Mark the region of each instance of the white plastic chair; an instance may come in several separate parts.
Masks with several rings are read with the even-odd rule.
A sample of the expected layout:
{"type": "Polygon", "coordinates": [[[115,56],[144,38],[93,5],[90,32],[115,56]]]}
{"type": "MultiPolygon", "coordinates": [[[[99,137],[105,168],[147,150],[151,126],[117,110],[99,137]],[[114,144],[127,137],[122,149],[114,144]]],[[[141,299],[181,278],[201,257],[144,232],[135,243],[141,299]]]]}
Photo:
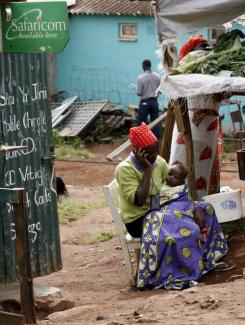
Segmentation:
{"type": "Polygon", "coordinates": [[[121,243],[123,256],[124,258],[128,276],[129,280],[133,285],[134,281],[134,271],[131,259],[129,250],[134,250],[136,257],[136,261],[138,266],[139,252],[141,245],[140,238],[134,238],[127,232],[124,224],[123,224],[119,209],[118,185],[116,178],[108,185],[103,186],[103,189],[106,200],[110,208],[112,216],[113,217],[118,234],[121,243]]]}

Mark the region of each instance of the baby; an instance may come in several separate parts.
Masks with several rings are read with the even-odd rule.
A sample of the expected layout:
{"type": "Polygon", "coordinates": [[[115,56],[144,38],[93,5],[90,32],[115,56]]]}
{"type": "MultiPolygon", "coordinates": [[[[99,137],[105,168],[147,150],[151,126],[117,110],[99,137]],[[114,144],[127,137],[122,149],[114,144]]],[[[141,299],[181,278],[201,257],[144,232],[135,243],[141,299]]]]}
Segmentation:
{"type": "Polygon", "coordinates": [[[171,198],[174,193],[179,192],[183,190],[185,184],[185,180],[188,174],[187,170],[183,164],[179,162],[174,162],[172,165],[166,178],[166,183],[164,184],[163,185],[161,189],[160,194],[161,199],[163,199],[167,200],[171,198]]]}
{"type": "MultiPolygon", "coordinates": [[[[169,199],[173,196],[174,193],[182,191],[185,185],[185,180],[188,174],[187,170],[184,165],[180,162],[174,162],[170,169],[168,174],[166,178],[166,184],[163,185],[160,194],[160,203],[162,203],[162,198],[165,201],[169,199]]],[[[197,206],[196,206],[194,202],[195,207],[194,208],[194,221],[199,225],[200,229],[200,235],[201,233],[200,239],[203,243],[206,239],[208,228],[204,217],[201,209],[197,206]]]]}
{"type": "Polygon", "coordinates": [[[183,164],[179,162],[175,162],[171,167],[168,174],[166,178],[166,182],[169,186],[174,187],[178,186],[183,185],[185,184],[185,180],[188,174],[187,170],[183,164]]]}

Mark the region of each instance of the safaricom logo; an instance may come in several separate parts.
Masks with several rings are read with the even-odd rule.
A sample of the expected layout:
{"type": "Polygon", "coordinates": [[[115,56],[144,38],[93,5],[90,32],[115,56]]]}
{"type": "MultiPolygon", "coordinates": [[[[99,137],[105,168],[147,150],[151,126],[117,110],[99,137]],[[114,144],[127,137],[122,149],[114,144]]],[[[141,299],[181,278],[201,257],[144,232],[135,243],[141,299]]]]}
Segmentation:
{"type": "Polygon", "coordinates": [[[6,32],[6,39],[11,40],[18,38],[56,38],[58,35],[54,32],[66,31],[66,23],[63,21],[42,21],[42,9],[33,9],[26,12],[18,18],[11,21],[11,24],[6,32]]]}

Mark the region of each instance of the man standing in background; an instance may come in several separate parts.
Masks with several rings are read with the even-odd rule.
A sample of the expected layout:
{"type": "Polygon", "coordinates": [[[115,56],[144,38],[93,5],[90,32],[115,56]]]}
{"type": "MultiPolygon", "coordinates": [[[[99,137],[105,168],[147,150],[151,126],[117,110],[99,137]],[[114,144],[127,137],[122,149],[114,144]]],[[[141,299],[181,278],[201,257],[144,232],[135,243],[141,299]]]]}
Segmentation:
{"type": "MultiPolygon", "coordinates": [[[[159,115],[159,106],[157,100],[157,90],[160,84],[160,77],[156,73],[151,70],[151,60],[145,60],[142,62],[142,66],[144,73],[140,75],[137,79],[137,95],[141,98],[139,106],[138,116],[137,120],[139,125],[143,122],[147,123],[148,114],[150,116],[150,122],[154,121],[159,115]]],[[[160,135],[160,131],[159,126],[154,127],[152,130],[159,139],[160,135]]]]}

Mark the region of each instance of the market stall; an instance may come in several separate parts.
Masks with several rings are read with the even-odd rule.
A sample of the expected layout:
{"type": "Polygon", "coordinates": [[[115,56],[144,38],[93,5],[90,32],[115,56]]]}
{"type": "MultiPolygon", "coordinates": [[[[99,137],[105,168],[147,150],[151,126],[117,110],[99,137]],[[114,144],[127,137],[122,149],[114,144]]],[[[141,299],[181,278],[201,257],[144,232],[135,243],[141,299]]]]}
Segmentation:
{"type": "Polygon", "coordinates": [[[201,28],[208,27],[220,24],[226,23],[245,13],[245,4],[243,0],[236,0],[196,1],[174,0],[172,1],[160,0],[157,3],[157,13],[156,13],[158,33],[162,51],[162,64],[165,69],[166,74],[161,83],[160,90],[166,94],[169,98],[168,110],[165,131],[161,146],[161,154],[168,162],[170,157],[170,152],[175,120],[179,132],[184,135],[186,162],[189,172],[188,180],[191,194],[194,199],[197,199],[196,182],[194,160],[193,142],[190,124],[187,101],[196,97],[227,93],[230,97],[234,94],[245,95],[245,49],[243,41],[244,36],[242,32],[234,30],[231,34],[222,36],[219,43],[210,53],[199,51],[194,52],[179,62],[176,59],[173,47],[174,41],[182,34],[195,31],[201,28]]]}
{"type": "Polygon", "coordinates": [[[179,132],[185,136],[186,164],[188,167],[188,181],[191,194],[194,199],[197,199],[196,188],[196,180],[194,164],[194,157],[192,135],[190,124],[186,99],[193,96],[226,92],[233,94],[245,95],[245,78],[231,77],[220,77],[196,74],[184,74],[182,75],[166,76],[162,81],[160,88],[162,91],[169,95],[170,99],[170,103],[168,107],[167,115],[165,125],[166,125],[163,139],[161,145],[161,154],[168,162],[170,157],[170,152],[173,135],[174,122],[176,121],[179,132]]]}

